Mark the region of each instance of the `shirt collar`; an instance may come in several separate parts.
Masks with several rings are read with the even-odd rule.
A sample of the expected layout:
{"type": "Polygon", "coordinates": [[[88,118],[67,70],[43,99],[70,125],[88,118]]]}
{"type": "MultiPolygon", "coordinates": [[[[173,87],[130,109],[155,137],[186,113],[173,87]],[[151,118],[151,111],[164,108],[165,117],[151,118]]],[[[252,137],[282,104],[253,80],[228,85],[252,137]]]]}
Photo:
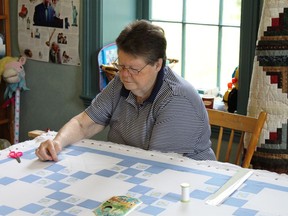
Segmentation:
{"type": "MultiPolygon", "coordinates": [[[[161,87],[163,83],[164,73],[165,68],[166,67],[162,68],[159,72],[157,76],[156,81],[150,96],[144,101],[146,102],[151,102],[151,104],[154,100],[161,87]]],[[[127,90],[124,86],[123,84],[120,94],[120,95],[126,98],[127,98],[130,93],[130,90],[127,90]]]]}

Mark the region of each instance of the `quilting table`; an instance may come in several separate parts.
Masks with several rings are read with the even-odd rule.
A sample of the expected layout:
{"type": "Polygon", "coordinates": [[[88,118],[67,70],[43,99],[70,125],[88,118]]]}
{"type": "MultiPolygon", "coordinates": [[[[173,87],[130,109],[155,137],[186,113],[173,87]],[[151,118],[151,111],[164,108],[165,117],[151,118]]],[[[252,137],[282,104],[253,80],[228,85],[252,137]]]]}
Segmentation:
{"type": "Polygon", "coordinates": [[[34,151],[42,141],[54,136],[48,133],[29,141],[22,142],[0,152],[0,215],[42,215],[46,216],[61,215],[93,215],[93,210],[103,202],[114,195],[128,195],[140,198],[143,203],[140,207],[132,212],[130,216],[146,216],[163,215],[167,216],[213,215],[234,215],[238,216],[275,215],[288,215],[288,176],[265,171],[257,170],[227,199],[219,207],[206,204],[208,197],[214,193],[241,168],[231,164],[208,161],[196,161],[174,154],[166,154],[143,150],[113,143],[86,139],[65,148],[59,156],[59,162],[41,162],[35,156],[34,151]],[[181,189],[180,185],[184,182],[190,184],[190,202],[181,202],[181,189]],[[14,159],[8,157],[10,151],[23,151],[20,164],[14,159]]]}

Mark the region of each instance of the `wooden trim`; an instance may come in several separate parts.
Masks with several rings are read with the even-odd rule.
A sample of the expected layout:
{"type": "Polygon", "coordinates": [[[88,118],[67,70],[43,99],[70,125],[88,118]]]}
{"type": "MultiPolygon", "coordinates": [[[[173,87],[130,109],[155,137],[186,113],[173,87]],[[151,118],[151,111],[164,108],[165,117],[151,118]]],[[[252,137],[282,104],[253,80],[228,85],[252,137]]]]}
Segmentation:
{"type": "Polygon", "coordinates": [[[83,48],[81,54],[82,58],[81,58],[83,74],[82,85],[82,92],[80,97],[83,101],[85,106],[88,106],[92,100],[99,91],[99,85],[96,84],[99,83],[99,78],[100,77],[96,76],[98,70],[97,55],[99,50],[103,43],[103,38],[102,34],[103,30],[103,0],[96,1],[94,0],[86,0],[82,1],[83,9],[83,18],[82,27],[83,25],[82,44],[83,48]]]}
{"type": "Polygon", "coordinates": [[[35,138],[43,134],[44,132],[45,134],[45,131],[39,130],[32,130],[34,131],[29,131],[28,133],[28,137],[31,138],[35,138]]]}
{"type": "Polygon", "coordinates": [[[5,0],[4,3],[4,7],[5,25],[6,33],[5,31],[6,36],[5,38],[6,44],[5,42],[6,46],[6,54],[7,56],[11,56],[11,41],[10,24],[10,15],[9,15],[10,13],[9,0],[5,0]]]}

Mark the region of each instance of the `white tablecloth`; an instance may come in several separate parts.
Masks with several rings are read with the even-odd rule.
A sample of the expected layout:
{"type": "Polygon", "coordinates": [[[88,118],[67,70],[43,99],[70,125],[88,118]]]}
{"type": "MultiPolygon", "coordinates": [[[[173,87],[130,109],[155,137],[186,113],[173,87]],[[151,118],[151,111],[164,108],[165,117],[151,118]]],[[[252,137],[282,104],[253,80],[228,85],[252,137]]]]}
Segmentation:
{"type": "Polygon", "coordinates": [[[0,214],[7,215],[65,215],[93,215],[92,211],[103,202],[114,195],[127,195],[139,198],[143,201],[142,205],[131,213],[131,216],[163,215],[167,216],[171,215],[246,215],[287,215],[288,211],[287,201],[288,197],[288,176],[266,171],[256,170],[243,185],[219,206],[213,206],[206,204],[206,200],[231,178],[241,167],[230,164],[211,161],[196,161],[174,154],[165,154],[158,152],[153,152],[107,142],[91,140],[83,140],[64,149],[59,156],[59,162],[41,162],[35,157],[34,150],[43,140],[54,137],[55,133],[51,132],[31,140],[14,145],[7,149],[0,151],[0,214]],[[184,182],[190,184],[190,201],[186,203],[181,202],[181,189],[180,184],[184,182]],[[8,157],[9,150],[24,151],[20,163],[8,157]]]}

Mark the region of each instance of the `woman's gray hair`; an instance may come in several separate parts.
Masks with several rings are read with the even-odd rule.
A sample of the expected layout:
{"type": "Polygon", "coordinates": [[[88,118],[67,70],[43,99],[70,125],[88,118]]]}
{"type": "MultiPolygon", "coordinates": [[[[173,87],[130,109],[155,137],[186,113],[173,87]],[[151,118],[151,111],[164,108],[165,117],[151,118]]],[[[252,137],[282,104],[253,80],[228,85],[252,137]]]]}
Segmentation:
{"type": "Polygon", "coordinates": [[[159,58],[163,59],[163,63],[162,67],[166,66],[165,65],[166,59],[166,52],[167,42],[165,36],[164,30],[160,27],[151,23],[146,20],[138,20],[131,23],[125,27],[117,38],[116,42],[118,49],[124,52],[135,56],[136,57],[143,57],[147,64],[153,64],[158,61],[159,58]]]}

